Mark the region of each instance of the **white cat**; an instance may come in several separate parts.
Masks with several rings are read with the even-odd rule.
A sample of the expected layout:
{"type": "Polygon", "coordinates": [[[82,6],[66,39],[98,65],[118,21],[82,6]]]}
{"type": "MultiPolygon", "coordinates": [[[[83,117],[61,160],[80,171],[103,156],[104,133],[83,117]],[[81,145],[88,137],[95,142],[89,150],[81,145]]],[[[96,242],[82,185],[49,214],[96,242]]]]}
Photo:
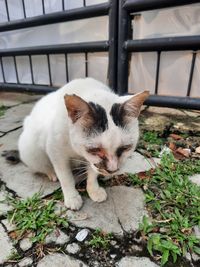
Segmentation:
{"type": "Polygon", "coordinates": [[[98,174],[102,174],[106,176],[116,174],[127,158],[135,148],[137,143],[139,134],[138,123],[138,116],[142,105],[144,101],[149,95],[148,90],[133,96],[119,96],[114,93],[105,85],[91,78],[74,80],[58,90],[42,98],[35,106],[29,116],[26,117],[24,122],[23,131],[19,139],[18,146],[21,160],[34,172],[38,172],[46,174],[51,180],[56,181],[57,177],[60,182],[64,196],[64,200],[66,207],[76,210],[82,206],[82,199],[75,187],[75,182],[71,168],[71,161],[84,163],[87,170],[87,191],[91,199],[98,202],[104,201],[107,197],[106,192],[103,188],[99,186],[97,179],[98,174]]]}

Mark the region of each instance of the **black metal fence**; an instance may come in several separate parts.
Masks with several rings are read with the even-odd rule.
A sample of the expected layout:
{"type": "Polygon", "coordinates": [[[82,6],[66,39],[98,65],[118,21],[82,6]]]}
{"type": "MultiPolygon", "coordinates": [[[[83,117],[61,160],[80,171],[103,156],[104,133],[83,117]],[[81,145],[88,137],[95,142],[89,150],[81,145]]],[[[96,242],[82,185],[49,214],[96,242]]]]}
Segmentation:
{"type": "Polygon", "coordinates": [[[163,38],[144,39],[138,40],[132,40],[132,32],[131,25],[134,18],[134,13],[150,10],[166,8],[196,3],[200,3],[200,1],[190,0],[120,0],[119,15],[119,25],[118,34],[119,38],[118,47],[118,77],[117,84],[119,93],[124,94],[128,92],[128,78],[130,53],[145,52],[150,52],[154,51],[157,52],[157,59],[155,89],[155,94],[150,96],[146,103],[147,105],[182,108],[195,109],[200,109],[200,99],[190,97],[191,88],[192,84],[194,69],[196,58],[196,51],[200,49],[200,35],[196,36],[171,37],[163,38]],[[189,50],[193,50],[193,54],[191,64],[190,73],[188,73],[188,79],[187,94],[185,97],[165,96],[158,95],[159,91],[159,77],[161,53],[164,51],[179,51],[189,50]]]}
{"type": "Polygon", "coordinates": [[[109,86],[116,91],[117,85],[117,38],[118,0],[113,0],[105,3],[89,6],[85,6],[85,1],[83,0],[83,7],[64,11],[64,1],[62,0],[63,11],[51,13],[52,14],[45,14],[45,9],[44,0],[41,0],[43,12],[43,15],[29,18],[26,17],[26,11],[24,1],[22,0],[24,19],[10,21],[8,5],[7,0],[5,0],[8,22],[0,24],[0,32],[10,31],[14,30],[46,25],[70,21],[109,15],[109,40],[96,41],[92,42],[73,43],[56,45],[17,48],[11,49],[0,49],[0,63],[3,79],[3,83],[0,83],[0,90],[6,91],[29,92],[42,93],[40,94],[51,92],[57,88],[52,86],[52,80],[50,59],[50,55],[55,54],[65,54],[66,76],[66,82],[70,81],[69,80],[67,55],[73,53],[85,53],[85,77],[89,76],[88,75],[87,57],[89,52],[99,52],[108,51],[109,62],[108,73],[109,86]],[[33,55],[46,55],[47,59],[49,78],[49,85],[47,86],[35,84],[34,78],[32,58],[33,55]],[[28,56],[29,58],[30,67],[32,84],[21,84],[19,81],[17,65],[16,60],[16,56],[28,56]],[[7,83],[6,81],[4,69],[3,58],[9,56],[13,57],[17,83],[7,83]]]}
{"type": "Polygon", "coordinates": [[[108,2],[91,6],[85,6],[85,1],[83,0],[83,7],[65,11],[64,1],[62,0],[62,11],[49,14],[45,14],[44,0],[42,2],[43,15],[30,18],[27,18],[24,0],[22,0],[24,19],[12,21],[10,20],[7,0],[5,0],[8,22],[0,24],[0,32],[8,31],[69,21],[109,15],[109,39],[95,42],[76,43],[57,45],[42,46],[0,50],[0,64],[2,71],[3,83],[0,83],[0,90],[7,91],[46,93],[56,89],[52,86],[51,67],[49,56],[53,54],[65,54],[66,76],[66,81],[69,81],[67,55],[71,53],[85,53],[85,76],[88,76],[87,58],[89,52],[97,52],[108,51],[109,64],[108,69],[108,82],[111,88],[120,94],[128,94],[128,88],[129,65],[131,53],[146,52],[154,51],[157,52],[157,62],[155,82],[155,94],[150,96],[146,103],[147,105],[182,108],[200,109],[200,98],[194,98],[190,97],[191,89],[196,58],[196,53],[200,48],[200,35],[196,36],[189,36],[160,38],[136,40],[132,40],[132,19],[134,19],[134,13],[144,11],[184,5],[196,3],[200,3],[200,1],[183,0],[111,0],[108,2]],[[185,97],[165,96],[159,95],[159,83],[160,61],[163,51],[177,51],[192,50],[193,54],[191,63],[190,72],[188,76],[187,94],[185,97]],[[32,55],[46,55],[47,59],[49,76],[49,86],[35,84],[34,79],[32,59],[32,55]],[[16,60],[16,56],[21,56],[24,55],[29,56],[32,84],[20,84],[18,74],[16,60]],[[13,56],[14,61],[17,83],[7,83],[5,78],[3,57],[13,56]]]}

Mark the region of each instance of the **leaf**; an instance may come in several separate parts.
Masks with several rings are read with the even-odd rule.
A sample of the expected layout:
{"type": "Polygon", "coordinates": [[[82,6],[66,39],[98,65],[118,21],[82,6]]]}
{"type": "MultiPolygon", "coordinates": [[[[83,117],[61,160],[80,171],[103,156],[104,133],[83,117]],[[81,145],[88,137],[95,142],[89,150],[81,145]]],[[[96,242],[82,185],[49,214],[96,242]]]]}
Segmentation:
{"type": "Polygon", "coordinates": [[[174,264],[177,260],[177,254],[173,251],[171,251],[171,253],[173,260],[174,264]]]}
{"type": "Polygon", "coordinates": [[[153,249],[153,242],[152,238],[149,238],[147,244],[147,248],[151,256],[153,256],[152,247],[153,249]]]}
{"type": "Polygon", "coordinates": [[[179,135],[175,134],[171,134],[169,135],[172,139],[176,140],[180,140],[184,138],[183,137],[179,135]]]}
{"type": "Polygon", "coordinates": [[[162,266],[168,261],[169,255],[169,250],[165,249],[162,255],[161,262],[161,266],[162,266]]]}
{"type": "Polygon", "coordinates": [[[193,249],[196,254],[200,255],[200,247],[194,246],[193,249]]]}

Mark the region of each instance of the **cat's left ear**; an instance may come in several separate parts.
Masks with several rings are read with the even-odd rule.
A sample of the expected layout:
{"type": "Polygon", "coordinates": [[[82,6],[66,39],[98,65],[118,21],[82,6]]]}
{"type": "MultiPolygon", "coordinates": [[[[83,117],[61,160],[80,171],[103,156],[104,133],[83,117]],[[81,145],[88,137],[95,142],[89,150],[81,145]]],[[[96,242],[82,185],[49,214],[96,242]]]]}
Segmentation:
{"type": "Polygon", "coordinates": [[[149,91],[144,91],[142,92],[137,94],[133,96],[129,99],[123,103],[123,107],[124,111],[126,117],[133,117],[137,118],[139,116],[141,107],[146,99],[149,97],[149,91]]]}

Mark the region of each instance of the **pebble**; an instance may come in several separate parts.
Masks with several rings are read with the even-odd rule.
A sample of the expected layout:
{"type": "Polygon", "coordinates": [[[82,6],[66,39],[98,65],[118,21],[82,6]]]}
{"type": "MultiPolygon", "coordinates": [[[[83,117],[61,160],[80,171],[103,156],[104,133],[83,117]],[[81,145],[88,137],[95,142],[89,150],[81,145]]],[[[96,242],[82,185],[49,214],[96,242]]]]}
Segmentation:
{"type": "Polygon", "coordinates": [[[115,259],[117,255],[116,254],[112,254],[109,256],[113,259],[115,259]]]}
{"type": "Polygon", "coordinates": [[[200,146],[196,148],[195,151],[196,153],[200,154],[200,146]]]}
{"type": "Polygon", "coordinates": [[[18,263],[18,265],[19,267],[23,267],[32,266],[33,261],[32,258],[28,257],[23,259],[18,263]]]}
{"type": "Polygon", "coordinates": [[[26,251],[32,247],[32,242],[29,238],[25,238],[21,240],[20,243],[20,248],[24,251],[26,251]]]}
{"type": "Polygon", "coordinates": [[[111,240],[110,243],[113,247],[114,246],[117,244],[117,241],[113,240],[111,240]]]}
{"type": "Polygon", "coordinates": [[[47,235],[46,239],[45,240],[45,244],[54,243],[59,244],[57,245],[62,245],[68,242],[69,242],[70,238],[70,237],[60,230],[59,229],[55,229],[51,234],[47,235]]]}
{"type": "Polygon", "coordinates": [[[79,252],[81,248],[80,247],[77,243],[70,243],[72,244],[68,244],[66,248],[66,249],[68,253],[75,254],[79,252]]]}
{"type": "Polygon", "coordinates": [[[79,242],[83,242],[85,240],[89,233],[89,230],[87,229],[81,229],[83,230],[79,231],[75,237],[77,241],[78,240],[79,242]]]}

